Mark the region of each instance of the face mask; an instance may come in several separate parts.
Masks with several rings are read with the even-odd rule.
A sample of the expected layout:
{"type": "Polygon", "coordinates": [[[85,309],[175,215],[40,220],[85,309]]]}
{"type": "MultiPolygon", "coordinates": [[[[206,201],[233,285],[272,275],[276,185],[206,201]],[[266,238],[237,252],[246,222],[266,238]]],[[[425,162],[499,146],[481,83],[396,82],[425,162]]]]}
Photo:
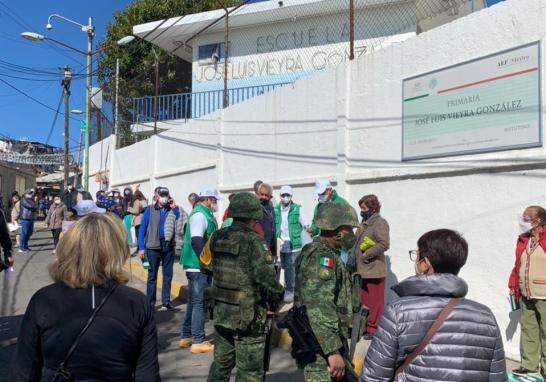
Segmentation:
{"type": "Polygon", "coordinates": [[[269,204],[269,199],[260,199],[261,205],[264,206],[268,206],[269,204]]]}
{"type": "Polygon", "coordinates": [[[131,194],[132,193],[128,190],[127,189],[124,193],[125,196],[126,194],[126,196],[131,194]]]}
{"type": "Polygon", "coordinates": [[[318,202],[320,203],[324,203],[328,201],[329,197],[325,194],[322,194],[318,195],[318,202]]]}
{"type": "Polygon", "coordinates": [[[286,205],[290,203],[291,199],[291,196],[284,196],[286,197],[281,197],[281,202],[286,205]]]}
{"type": "Polygon", "coordinates": [[[366,221],[373,215],[373,211],[369,210],[367,211],[361,211],[360,214],[364,221],[366,221]]]}
{"type": "Polygon", "coordinates": [[[519,223],[520,233],[525,233],[529,232],[532,228],[532,224],[529,222],[527,222],[522,219],[520,219],[519,223]]]}
{"type": "Polygon", "coordinates": [[[55,201],[54,199],[54,204],[58,205],[58,203],[59,205],[61,201],[57,199],[55,201]]]}
{"type": "Polygon", "coordinates": [[[346,232],[343,236],[341,236],[339,241],[340,245],[340,248],[346,250],[350,250],[354,245],[356,241],[356,236],[352,230],[350,232],[346,232]]]}
{"type": "Polygon", "coordinates": [[[215,202],[215,204],[212,204],[210,208],[210,209],[212,213],[216,213],[218,210],[218,206],[215,202]]]}
{"type": "Polygon", "coordinates": [[[167,196],[161,196],[159,199],[159,203],[162,205],[167,205],[169,200],[169,197],[167,196]]]}

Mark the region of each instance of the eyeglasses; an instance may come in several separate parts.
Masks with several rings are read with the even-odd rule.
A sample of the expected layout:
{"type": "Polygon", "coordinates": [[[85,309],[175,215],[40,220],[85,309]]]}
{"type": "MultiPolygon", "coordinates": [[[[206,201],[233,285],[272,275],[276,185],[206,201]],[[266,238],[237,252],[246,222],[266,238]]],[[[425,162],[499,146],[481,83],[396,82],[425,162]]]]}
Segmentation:
{"type": "Polygon", "coordinates": [[[410,259],[410,260],[414,262],[417,261],[418,255],[418,250],[410,250],[408,251],[410,259]]]}
{"type": "Polygon", "coordinates": [[[283,194],[279,196],[283,197],[289,197],[292,195],[288,194],[283,194]]]}

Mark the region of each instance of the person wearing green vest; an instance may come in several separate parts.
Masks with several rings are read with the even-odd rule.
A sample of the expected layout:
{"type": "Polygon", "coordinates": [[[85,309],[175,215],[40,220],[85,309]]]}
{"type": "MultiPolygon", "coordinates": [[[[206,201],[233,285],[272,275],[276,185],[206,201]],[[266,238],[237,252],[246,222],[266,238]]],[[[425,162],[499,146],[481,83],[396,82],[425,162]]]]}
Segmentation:
{"type": "Polygon", "coordinates": [[[321,205],[326,202],[335,202],[347,205],[351,205],[347,201],[337,194],[336,190],[334,190],[329,180],[325,179],[321,179],[316,182],[315,187],[315,193],[318,197],[318,203],[315,208],[314,211],[313,219],[310,230],[310,233],[312,237],[316,236],[320,234],[320,230],[315,224],[315,222],[318,210],[321,205]]]}
{"type": "Polygon", "coordinates": [[[188,284],[189,297],[179,343],[180,348],[190,347],[190,353],[208,353],[213,351],[214,347],[210,342],[205,341],[204,318],[204,309],[205,289],[211,285],[211,273],[202,272],[200,268],[199,256],[211,236],[218,228],[216,219],[213,215],[217,210],[217,201],[221,199],[216,188],[209,187],[204,189],[200,192],[198,202],[190,213],[184,237],[180,262],[186,272],[188,284]]]}
{"type": "Polygon", "coordinates": [[[308,230],[309,226],[308,221],[304,215],[301,206],[292,201],[293,192],[292,187],[286,185],[281,187],[280,191],[281,201],[274,209],[275,216],[276,238],[280,240],[280,249],[281,267],[284,271],[285,289],[284,301],[288,303],[293,301],[294,283],[294,262],[301,250],[302,246],[302,229],[308,230]]]}

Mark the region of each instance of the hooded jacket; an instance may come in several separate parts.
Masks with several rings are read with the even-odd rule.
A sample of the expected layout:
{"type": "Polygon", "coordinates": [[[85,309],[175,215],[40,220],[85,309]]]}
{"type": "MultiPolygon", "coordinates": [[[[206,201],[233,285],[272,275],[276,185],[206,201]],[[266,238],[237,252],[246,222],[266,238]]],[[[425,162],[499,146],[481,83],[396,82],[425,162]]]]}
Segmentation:
{"type": "Polygon", "coordinates": [[[490,309],[483,305],[463,297],[467,294],[468,287],[464,280],[452,274],[438,273],[437,274],[412,276],[391,288],[402,298],[387,306],[384,313],[365,360],[361,382],[414,381],[443,381],[502,382],[507,381],[505,358],[500,330],[490,309]],[[418,345],[451,297],[461,298],[438,331],[422,352],[394,379],[395,370],[418,345]]]}

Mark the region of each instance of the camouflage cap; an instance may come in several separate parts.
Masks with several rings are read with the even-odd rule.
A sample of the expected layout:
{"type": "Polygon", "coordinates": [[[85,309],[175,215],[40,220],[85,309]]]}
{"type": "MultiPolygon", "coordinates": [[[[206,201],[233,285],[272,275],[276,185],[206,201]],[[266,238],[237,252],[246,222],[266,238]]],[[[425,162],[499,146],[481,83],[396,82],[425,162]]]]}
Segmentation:
{"type": "Polygon", "coordinates": [[[342,226],[351,226],[353,227],[358,226],[358,220],[356,212],[354,208],[345,204],[334,202],[324,202],[318,209],[315,221],[315,226],[322,230],[333,231],[342,226]]]}
{"type": "Polygon", "coordinates": [[[232,218],[246,218],[258,220],[261,220],[263,216],[262,208],[260,203],[255,195],[247,192],[243,192],[235,195],[231,201],[228,210],[228,216],[232,218]]]}

